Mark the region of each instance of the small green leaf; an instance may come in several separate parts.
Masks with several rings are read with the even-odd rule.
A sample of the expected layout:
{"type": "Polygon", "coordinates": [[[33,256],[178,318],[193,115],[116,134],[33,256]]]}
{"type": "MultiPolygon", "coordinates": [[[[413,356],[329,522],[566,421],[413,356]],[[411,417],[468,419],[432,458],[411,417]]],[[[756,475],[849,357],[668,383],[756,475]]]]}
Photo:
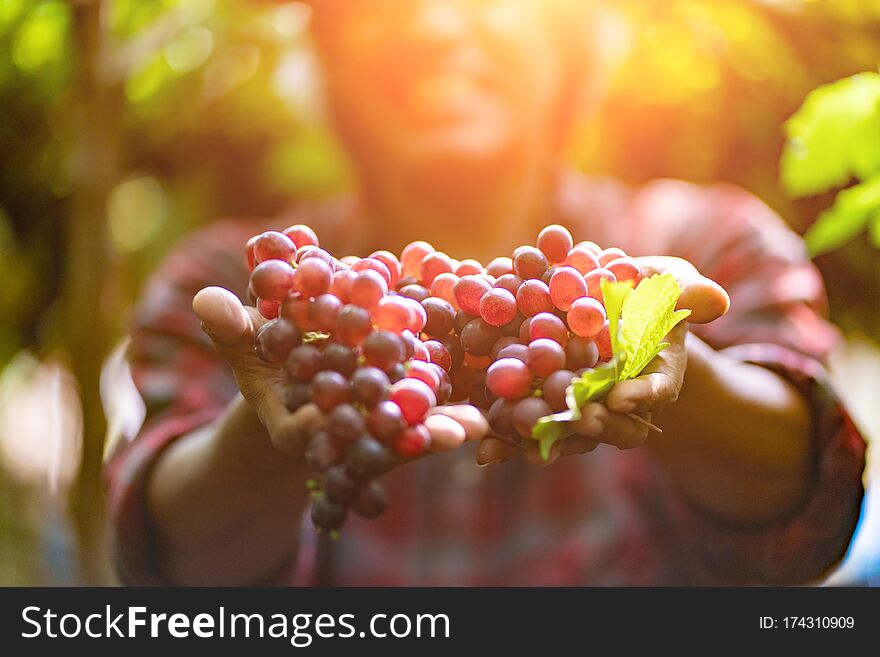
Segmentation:
{"type": "Polygon", "coordinates": [[[880,209],[880,174],[868,180],[842,191],[837,195],[834,205],[820,214],[817,220],[806,233],[805,240],[811,255],[815,256],[832,250],[846,243],[866,228],[870,220],[880,209]]]}
{"type": "Polygon", "coordinates": [[[626,346],[619,331],[619,322],[624,302],[633,289],[632,281],[620,282],[611,282],[604,278],[600,283],[609,324],[609,332],[612,349],[618,371],[626,359],[626,346]]]}
{"type": "Polygon", "coordinates": [[[586,372],[580,377],[574,378],[567,392],[566,399],[570,410],[581,409],[590,401],[599,398],[610,390],[618,379],[615,372],[615,363],[613,361],[586,372]]]}
{"type": "Polygon", "coordinates": [[[532,429],[532,437],[538,441],[539,449],[543,459],[547,460],[552,445],[567,434],[567,422],[574,418],[572,411],[563,411],[563,412],[541,418],[538,421],[532,429]]]}
{"type": "Polygon", "coordinates": [[[622,327],[623,340],[627,350],[627,357],[619,376],[619,380],[630,379],[638,375],[662,349],[660,345],[663,339],[675,325],[690,315],[690,310],[674,311],[675,305],[681,295],[682,291],[674,277],[670,274],[655,275],[650,278],[642,280],[632,293],[625,298],[622,311],[623,320],[622,327]]]}

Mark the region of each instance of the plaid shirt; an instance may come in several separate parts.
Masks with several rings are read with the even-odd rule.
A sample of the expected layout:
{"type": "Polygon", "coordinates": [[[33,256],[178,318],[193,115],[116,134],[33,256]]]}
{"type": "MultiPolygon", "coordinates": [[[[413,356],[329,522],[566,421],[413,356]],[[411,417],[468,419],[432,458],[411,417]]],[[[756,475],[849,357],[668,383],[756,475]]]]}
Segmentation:
{"type": "MultiPolygon", "coordinates": [[[[762,528],[737,526],[706,515],[679,496],[667,475],[646,449],[622,451],[605,445],[586,456],[562,459],[546,469],[516,461],[484,470],[474,467],[473,444],[399,468],[384,478],[392,501],[385,515],[376,520],[350,519],[339,542],[320,541],[305,514],[299,551],[275,583],[362,585],[611,585],[781,584],[816,580],[844,554],[857,521],[863,492],[864,442],[824,382],[823,361],[839,335],[822,317],[825,307],[823,282],[796,235],[760,201],[731,185],[703,187],[676,181],[658,181],[634,190],[617,183],[573,177],[560,187],[557,221],[570,227],[577,237],[623,248],[633,255],[661,253],[686,258],[730,292],[731,311],[719,321],[690,329],[714,348],[782,373],[802,391],[813,413],[814,487],[800,508],[788,518],[762,528]]],[[[344,206],[326,205],[272,221],[223,221],[188,238],[153,276],[135,312],[131,356],[134,380],[147,404],[147,421],[137,438],[117,451],[107,467],[117,560],[124,579],[132,583],[161,583],[142,495],[151,464],[169,443],[216,418],[237,391],[230,372],[214,353],[191,310],[191,298],[201,287],[220,284],[244,298],[247,280],[241,253],[247,237],[271,226],[306,220],[334,250],[356,231],[344,206]]]]}

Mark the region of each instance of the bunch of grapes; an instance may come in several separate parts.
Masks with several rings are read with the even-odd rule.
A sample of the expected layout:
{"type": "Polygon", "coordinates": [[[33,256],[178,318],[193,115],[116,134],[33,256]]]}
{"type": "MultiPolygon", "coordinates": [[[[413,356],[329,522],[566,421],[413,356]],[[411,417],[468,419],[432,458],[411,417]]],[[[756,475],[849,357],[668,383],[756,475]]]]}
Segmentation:
{"type": "Polygon", "coordinates": [[[611,346],[601,288],[601,280],[640,282],[639,264],[618,248],[602,249],[591,241],[574,244],[570,231],[559,225],[548,226],[540,232],[535,246],[519,246],[510,257],[497,257],[485,266],[473,259],[459,261],[421,241],[410,243],[398,257],[384,250],[364,258],[349,256],[338,259],[322,248],[310,227],[296,224],[282,232],[269,231],[248,240],[246,256],[251,275],[248,295],[268,322],[256,333],[255,350],[262,359],[283,369],[286,377],[286,404],[291,413],[310,401],[324,414],[324,428],[310,436],[306,456],[316,474],[312,519],[318,528],[335,531],[343,525],[349,511],[368,518],[380,516],[387,504],[386,493],[377,478],[397,463],[420,456],[431,448],[428,413],[438,404],[467,401],[487,411],[493,432],[523,445],[532,439],[532,428],[539,418],[566,408],[565,392],[574,377],[611,358],[611,346]]]}

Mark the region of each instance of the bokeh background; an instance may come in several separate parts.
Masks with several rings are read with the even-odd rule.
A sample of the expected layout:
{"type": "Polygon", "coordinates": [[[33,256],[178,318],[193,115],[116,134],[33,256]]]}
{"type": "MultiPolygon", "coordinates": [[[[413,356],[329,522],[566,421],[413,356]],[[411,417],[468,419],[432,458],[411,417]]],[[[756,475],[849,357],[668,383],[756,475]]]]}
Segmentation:
{"type": "MultiPolygon", "coordinates": [[[[308,39],[309,8],[303,3],[262,0],[0,0],[0,581],[1,585],[113,583],[106,551],[100,469],[108,445],[136,431],[143,411],[133,390],[101,383],[126,370],[123,355],[128,313],[146,278],[178,236],[223,215],[271,215],[296,199],[339,194],[351,183],[346,161],[323,117],[319,75],[308,39]]],[[[608,31],[598,104],[580,118],[572,159],[581,170],[612,175],[636,183],[658,177],[734,181],[762,197],[808,239],[828,283],[832,315],[848,338],[832,359],[832,374],[857,423],[875,445],[880,439],[880,47],[879,0],[606,0],[608,31]]],[[[862,521],[846,561],[829,581],[833,583],[880,583],[880,501],[876,487],[878,465],[872,449],[866,479],[869,490],[862,521]]]]}

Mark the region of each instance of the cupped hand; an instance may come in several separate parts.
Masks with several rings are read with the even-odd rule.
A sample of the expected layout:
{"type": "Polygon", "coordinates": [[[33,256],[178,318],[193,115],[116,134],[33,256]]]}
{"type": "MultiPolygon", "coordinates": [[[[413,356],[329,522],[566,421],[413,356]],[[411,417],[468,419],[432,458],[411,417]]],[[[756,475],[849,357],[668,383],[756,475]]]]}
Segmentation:
{"type": "Polygon", "coordinates": [[[580,419],[569,424],[572,434],[554,443],[546,461],[541,457],[536,443],[523,448],[493,436],[485,437],[477,448],[477,465],[486,466],[504,462],[523,452],[531,463],[548,466],[560,457],[590,452],[603,443],[613,445],[623,450],[641,446],[648,437],[652,415],[677,401],[683,383],[687,365],[686,337],[688,323],[708,323],[724,315],[729,308],[730,302],[727,292],[716,282],[700,274],[692,264],[680,258],[661,256],[637,258],[644,277],[670,272],[683,290],[676,309],[690,309],[691,313],[686,322],[681,322],[666,337],[669,346],[653,359],[638,377],[618,383],[612,388],[603,402],[592,402],[583,407],[580,419]]]}
{"type": "MultiPolygon", "coordinates": [[[[193,310],[200,320],[204,331],[211,339],[215,348],[231,368],[241,394],[253,409],[268,433],[273,446],[281,453],[297,457],[303,457],[310,436],[324,425],[323,413],[313,404],[306,404],[293,413],[288,411],[284,402],[284,388],[286,384],[282,371],[277,367],[262,361],[254,352],[254,334],[266,321],[255,308],[243,305],[235,294],[221,287],[208,287],[198,292],[193,299],[193,310]]],[[[475,440],[484,437],[488,430],[488,422],[475,407],[468,405],[449,405],[435,408],[425,423],[432,437],[430,451],[445,451],[457,447],[466,440],[475,440]]]]}

